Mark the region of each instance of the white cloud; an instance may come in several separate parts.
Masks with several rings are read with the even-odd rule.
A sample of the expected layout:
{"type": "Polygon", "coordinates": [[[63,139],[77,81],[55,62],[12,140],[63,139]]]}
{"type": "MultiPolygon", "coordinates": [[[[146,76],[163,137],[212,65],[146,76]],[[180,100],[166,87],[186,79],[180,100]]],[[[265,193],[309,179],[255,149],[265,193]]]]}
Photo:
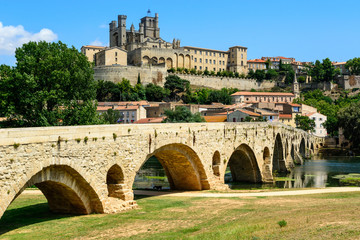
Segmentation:
{"type": "Polygon", "coordinates": [[[104,46],[104,44],[100,41],[97,39],[96,40],[90,43],[89,45],[96,46],[104,46]]]}
{"type": "Polygon", "coordinates": [[[109,26],[105,24],[102,24],[98,27],[100,28],[107,29],[109,26]]]}
{"type": "Polygon", "coordinates": [[[35,33],[31,33],[25,30],[22,25],[14,26],[3,26],[2,22],[0,22],[0,55],[14,55],[15,49],[30,41],[45,41],[49,42],[53,41],[57,39],[57,35],[49,29],[44,28],[39,31],[41,32],[35,33]]]}

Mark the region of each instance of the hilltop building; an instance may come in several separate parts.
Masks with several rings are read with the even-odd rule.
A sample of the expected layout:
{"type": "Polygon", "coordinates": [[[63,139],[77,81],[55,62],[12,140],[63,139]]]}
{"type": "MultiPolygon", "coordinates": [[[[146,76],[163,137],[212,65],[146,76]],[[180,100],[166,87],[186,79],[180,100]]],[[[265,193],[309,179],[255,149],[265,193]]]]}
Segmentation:
{"type": "Polygon", "coordinates": [[[112,21],[109,25],[109,39],[110,47],[84,46],[80,50],[97,66],[127,65],[136,66],[163,66],[167,68],[180,68],[195,69],[199,71],[231,71],[245,74],[248,72],[247,63],[247,48],[240,46],[234,46],[225,51],[188,46],[180,47],[180,40],[173,39],[172,43],[166,41],[160,37],[159,16],[156,12],[155,17],[147,16],[140,19],[139,27],[136,31],[133,24],[127,30],[126,15],[118,15],[118,21],[112,21]]]}

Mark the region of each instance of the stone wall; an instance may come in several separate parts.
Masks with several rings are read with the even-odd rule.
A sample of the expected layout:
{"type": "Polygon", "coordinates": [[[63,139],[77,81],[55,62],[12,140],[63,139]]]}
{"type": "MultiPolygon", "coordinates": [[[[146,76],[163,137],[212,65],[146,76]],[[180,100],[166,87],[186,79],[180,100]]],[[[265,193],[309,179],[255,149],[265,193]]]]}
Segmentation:
{"type": "MultiPolygon", "coordinates": [[[[136,85],[138,76],[140,74],[142,84],[146,84],[153,83],[161,86],[165,83],[165,79],[168,74],[165,67],[143,66],[145,67],[125,66],[101,66],[94,68],[94,76],[95,80],[104,80],[111,81],[116,83],[121,82],[123,78],[130,80],[131,84],[136,85]]],[[[190,85],[216,89],[227,88],[237,88],[244,91],[249,91],[252,89],[259,90],[270,89],[276,85],[276,81],[268,81],[258,82],[253,79],[245,79],[221,77],[207,76],[202,76],[187,74],[177,74],[182,78],[190,81],[190,85]]]]}
{"type": "Polygon", "coordinates": [[[193,190],[216,189],[225,189],[224,176],[226,168],[234,152],[237,151],[237,161],[243,161],[249,167],[245,170],[237,169],[245,176],[249,176],[249,181],[272,181],[274,161],[284,169],[293,166],[293,161],[288,153],[291,145],[295,146],[295,151],[299,151],[300,141],[305,142],[307,151],[316,152],[318,143],[324,140],[296,129],[277,123],[183,123],[179,124],[146,124],[138,125],[132,124],[36,128],[0,129],[0,217],[12,201],[27,187],[36,185],[47,197],[51,209],[56,212],[67,212],[87,214],[92,212],[101,213],[118,212],[136,207],[136,203],[133,199],[132,185],[136,174],[150,156],[156,156],[163,165],[173,189],[193,190]],[[220,160],[216,164],[216,173],[214,167],[214,157],[216,152],[220,160]]]}
{"type": "Polygon", "coordinates": [[[339,83],[340,86],[345,90],[350,90],[356,88],[360,88],[360,76],[358,75],[343,75],[338,79],[339,83]]]}

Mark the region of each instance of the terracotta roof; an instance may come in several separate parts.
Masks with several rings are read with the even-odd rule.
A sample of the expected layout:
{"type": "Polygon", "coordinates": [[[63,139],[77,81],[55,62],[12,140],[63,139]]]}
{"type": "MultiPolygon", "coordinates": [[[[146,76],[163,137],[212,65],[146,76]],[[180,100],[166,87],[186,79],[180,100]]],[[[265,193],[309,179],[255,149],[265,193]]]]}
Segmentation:
{"type": "Polygon", "coordinates": [[[140,100],[142,101],[127,101],[111,102],[98,102],[98,105],[101,106],[109,106],[116,105],[120,106],[125,105],[149,105],[149,102],[145,100],[140,100]]]}
{"type": "Polygon", "coordinates": [[[97,111],[105,111],[109,109],[112,109],[112,106],[97,106],[97,111]]]}
{"type": "Polygon", "coordinates": [[[227,116],[204,116],[205,121],[208,122],[226,122],[227,118],[227,116]]]}
{"type": "Polygon", "coordinates": [[[243,96],[241,95],[248,96],[293,96],[291,97],[295,96],[295,95],[291,93],[275,92],[237,92],[231,95],[232,96],[243,96]]]}
{"type": "Polygon", "coordinates": [[[290,103],[288,104],[294,107],[301,107],[301,105],[300,104],[290,103]]]}
{"type": "Polygon", "coordinates": [[[345,62],[336,62],[332,63],[332,65],[345,65],[347,63],[345,62]]]}
{"type": "Polygon", "coordinates": [[[261,115],[257,113],[246,110],[240,109],[237,111],[240,111],[251,116],[253,116],[260,117],[261,115]]]}
{"type": "Polygon", "coordinates": [[[134,122],[134,123],[138,124],[151,123],[160,123],[162,122],[164,118],[160,117],[161,118],[146,118],[140,119],[134,122]]]}
{"type": "Polygon", "coordinates": [[[317,113],[318,112],[312,112],[304,114],[309,117],[310,116],[317,113]]]}
{"type": "Polygon", "coordinates": [[[290,114],[279,114],[279,118],[281,119],[282,118],[291,119],[292,117],[292,115],[290,114]]]}
{"type": "Polygon", "coordinates": [[[218,115],[226,115],[231,113],[235,111],[229,111],[227,112],[222,112],[216,114],[218,115]]]}
{"type": "Polygon", "coordinates": [[[253,60],[249,60],[246,62],[251,63],[264,63],[267,61],[260,59],[251,59],[253,60]]]}
{"type": "Polygon", "coordinates": [[[119,106],[114,109],[115,110],[135,110],[139,109],[140,106],[119,106]]]}

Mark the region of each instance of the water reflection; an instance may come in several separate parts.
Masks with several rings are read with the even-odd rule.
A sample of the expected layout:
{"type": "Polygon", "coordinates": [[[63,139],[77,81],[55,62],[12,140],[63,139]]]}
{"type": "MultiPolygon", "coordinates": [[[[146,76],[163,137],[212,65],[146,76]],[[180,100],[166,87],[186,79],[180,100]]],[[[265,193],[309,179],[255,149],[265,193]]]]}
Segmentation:
{"type": "MultiPolygon", "coordinates": [[[[314,188],[335,187],[340,186],[339,179],[331,178],[336,175],[355,173],[360,173],[360,157],[328,157],[325,159],[318,159],[306,160],[303,165],[295,167],[290,173],[283,175],[279,175],[278,181],[273,184],[269,184],[237,182],[232,182],[232,179],[230,169],[227,169],[225,176],[225,182],[233,189],[273,188],[271,187],[284,188],[314,188]]],[[[166,176],[164,169],[156,158],[150,158],[144,165],[136,175],[133,187],[135,189],[154,189],[154,187],[159,186],[163,189],[170,189],[170,185],[166,176]]]]}
{"type": "Polygon", "coordinates": [[[273,184],[254,184],[234,183],[228,182],[230,188],[235,189],[264,188],[274,187],[283,188],[316,188],[335,187],[340,186],[339,179],[331,178],[336,175],[355,173],[360,173],[360,157],[328,157],[325,159],[320,159],[306,160],[303,165],[295,167],[290,173],[277,176],[277,181],[273,184]]]}

